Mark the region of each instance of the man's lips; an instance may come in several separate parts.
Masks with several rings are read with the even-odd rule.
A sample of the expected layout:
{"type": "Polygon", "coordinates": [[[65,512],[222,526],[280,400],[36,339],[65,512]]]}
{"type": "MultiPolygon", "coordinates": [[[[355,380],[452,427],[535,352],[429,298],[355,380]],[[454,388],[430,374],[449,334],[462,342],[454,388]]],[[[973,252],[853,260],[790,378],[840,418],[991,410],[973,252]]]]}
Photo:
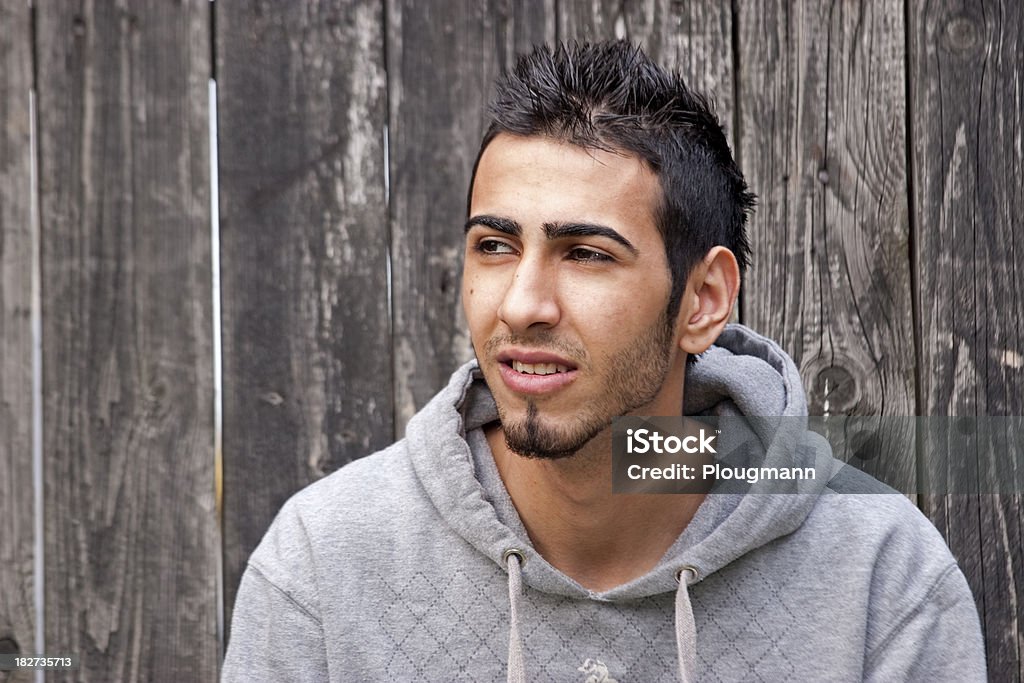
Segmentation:
{"type": "Polygon", "coordinates": [[[496,356],[496,360],[501,363],[510,364],[516,363],[530,365],[557,365],[567,370],[576,370],[576,364],[570,360],[553,353],[536,350],[524,350],[510,349],[501,352],[496,356]]]}
{"type": "Polygon", "coordinates": [[[577,365],[566,358],[549,352],[529,350],[507,350],[496,355],[502,379],[508,388],[517,393],[535,395],[546,394],[560,389],[573,381],[577,373],[577,365]]]}

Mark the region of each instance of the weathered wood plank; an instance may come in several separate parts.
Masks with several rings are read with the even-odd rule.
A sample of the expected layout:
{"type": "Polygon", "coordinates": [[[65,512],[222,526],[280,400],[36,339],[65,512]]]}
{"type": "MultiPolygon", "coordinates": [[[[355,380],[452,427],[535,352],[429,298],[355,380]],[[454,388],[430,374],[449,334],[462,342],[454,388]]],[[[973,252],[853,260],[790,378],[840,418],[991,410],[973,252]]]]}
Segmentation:
{"type": "Polygon", "coordinates": [[[642,46],[645,52],[661,65],[678,71],[689,85],[710,95],[715,103],[717,113],[726,130],[730,143],[734,145],[733,131],[734,93],[732,43],[732,13],[730,0],[703,0],[683,3],[671,0],[644,2],[612,0],[559,0],[559,40],[595,41],[613,39],[627,39],[642,46]]]}
{"type": "MultiPolygon", "coordinates": [[[[1024,127],[1024,10],[1017,2],[912,1],[909,10],[912,158],[914,173],[915,256],[917,261],[922,407],[930,415],[1021,415],[1024,409],[1024,281],[1024,244],[1019,222],[1024,208],[1024,154],[1021,131],[1024,127]]],[[[985,463],[974,454],[933,451],[935,444],[925,445],[923,469],[931,478],[954,473],[977,485],[980,496],[928,497],[924,508],[947,539],[967,575],[983,617],[991,680],[1019,681],[1024,679],[1022,659],[1024,560],[1021,547],[1022,500],[1020,495],[990,496],[992,482],[985,482],[985,463]]]]}
{"type": "MultiPolygon", "coordinates": [[[[826,3],[782,0],[765,3],[738,3],[740,154],[749,183],[762,199],[751,226],[753,261],[743,296],[743,321],[780,342],[795,358],[807,388],[811,414],[900,416],[915,414],[914,355],[908,248],[903,6],[899,1],[826,3]]],[[[862,447],[851,462],[903,490],[913,491],[916,480],[913,428],[855,439],[862,447]]]]}
{"type": "Polygon", "coordinates": [[[226,614],[230,615],[237,584],[248,557],[283,502],[295,491],[347,462],[387,445],[394,437],[388,296],[388,235],[384,155],[386,112],[382,3],[378,0],[333,0],[328,2],[238,3],[216,5],[224,382],[224,529],[226,614]]]}
{"type": "Polygon", "coordinates": [[[409,417],[446,383],[453,368],[473,356],[460,303],[459,288],[467,191],[472,167],[483,131],[484,109],[491,94],[493,78],[512,64],[514,54],[554,39],[554,1],[496,0],[451,2],[441,11],[435,3],[389,0],[388,59],[390,110],[391,216],[396,414],[396,431],[401,434],[409,417]]]}
{"type": "Polygon", "coordinates": [[[76,671],[51,672],[50,680],[213,680],[217,674],[216,607],[217,533],[214,496],[212,340],[207,82],[210,74],[209,9],[205,0],[171,4],[160,0],[133,2],[130,7],[106,2],[75,4],[51,0],[37,2],[42,274],[45,519],[45,631],[47,651],[79,653],[83,666],[76,671]]]}
{"type": "MultiPolygon", "coordinates": [[[[30,11],[26,3],[5,3],[0,6],[0,178],[0,654],[34,654],[35,615],[33,593],[34,528],[33,511],[32,414],[32,340],[30,319],[32,255],[30,170],[30,126],[29,93],[32,82],[30,11]]],[[[33,677],[29,671],[0,672],[0,681],[27,682],[33,677]]]]}

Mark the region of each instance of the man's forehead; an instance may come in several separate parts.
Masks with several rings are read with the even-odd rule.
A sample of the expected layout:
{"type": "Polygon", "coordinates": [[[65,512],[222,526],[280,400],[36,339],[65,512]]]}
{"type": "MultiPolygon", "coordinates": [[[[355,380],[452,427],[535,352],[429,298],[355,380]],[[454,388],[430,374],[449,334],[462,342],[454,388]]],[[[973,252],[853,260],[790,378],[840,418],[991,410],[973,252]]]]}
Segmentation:
{"type": "Polygon", "coordinates": [[[536,211],[542,208],[553,213],[546,220],[600,222],[599,215],[617,214],[653,220],[655,207],[660,204],[661,190],[658,178],[638,156],[582,147],[555,138],[536,136],[528,137],[500,134],[488,145],[480,159],[470,201],[471,213],[500,209],[536,211]],[[543,206],[529,206],[530,202],[544,202],[543,206]]]}
{"type": "Polygon", "coordinates": [[[603,168],[616,170],[631,169],[637,173],[647,173],[655,175],[648,164],[638,155],[627,150],[609,147],[583,146],[562,138],[544,135],[521,136],[509,133],[499,133],[488,144],[481,157],[481,165],[485,160],[493,160],[496,156],[507,162],[535,163],[541,158],[550,161],[559,161],[584,167],[593,167],[595,171],[603,168]]]}

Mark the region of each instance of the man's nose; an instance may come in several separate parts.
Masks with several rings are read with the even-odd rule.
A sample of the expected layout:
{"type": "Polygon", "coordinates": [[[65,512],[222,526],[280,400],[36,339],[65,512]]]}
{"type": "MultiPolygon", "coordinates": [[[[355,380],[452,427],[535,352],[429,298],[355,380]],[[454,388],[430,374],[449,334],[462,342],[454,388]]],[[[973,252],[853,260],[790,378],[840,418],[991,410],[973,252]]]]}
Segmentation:
{"type": "Polygon", "coordinates": [[[524,259],[519,262],[506,291],[498,312],[499,318],[514,332],[523,332],[535,326],[551,327],[558,323],[560,316],[560,306],[557,298],[555,273],[551,272],[540,259],[524,259]]]}

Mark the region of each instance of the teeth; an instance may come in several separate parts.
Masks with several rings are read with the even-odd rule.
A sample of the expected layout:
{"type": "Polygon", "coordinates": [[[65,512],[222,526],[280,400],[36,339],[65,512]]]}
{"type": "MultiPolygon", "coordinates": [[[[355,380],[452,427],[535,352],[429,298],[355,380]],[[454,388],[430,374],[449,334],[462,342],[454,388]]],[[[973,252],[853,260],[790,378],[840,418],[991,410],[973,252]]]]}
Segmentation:
{"type": "Polygon", "coordinates": [[[511,364],[515,371],[526,374],[547,375],[568,372],[568,367],[553,363],[546,363],[528,364],[513,360],[511,364]]]}

